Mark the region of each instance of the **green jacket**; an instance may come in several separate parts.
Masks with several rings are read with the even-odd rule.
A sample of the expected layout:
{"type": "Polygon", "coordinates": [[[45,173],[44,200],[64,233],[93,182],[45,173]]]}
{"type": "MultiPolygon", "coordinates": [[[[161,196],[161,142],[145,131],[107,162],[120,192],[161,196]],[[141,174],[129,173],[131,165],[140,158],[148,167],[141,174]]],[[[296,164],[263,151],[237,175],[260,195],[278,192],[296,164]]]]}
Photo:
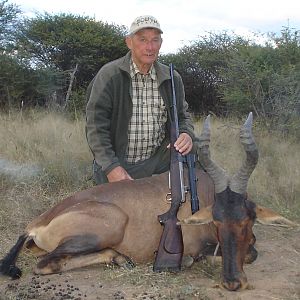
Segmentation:
{"type": "MultiPolygon", "coordinates": [[[[131,54],[129,51],[126,56],[111,62],[103,66],[90,84],[87,91],[87,97],[88,101],[86,109],[86,137],[91,150],[98,165],[102,167],[102,170],[107,174],[114,168],[122,164],[127,149],[128,137],[127,133],[129,124],[132,114],[132,89],[130,73],[130,64],[131,54]]],[[[188,106],[185,100],[184,88],[182,80],[178,73],[174,72],[175,91],[177,100],[177,107],[180,133],[185,132],[189,134],[194,139],[193,127],[190,115],[187,111],[188,106]]],[[[168,114],[168,120],[170,120],[170,105],[172,100],[171,77],[170,79],[169,67],[155,61],[154,65],[157,73],[159,91],[165,103],[168,114]]],[[[169,128],[167,132],[167,138],[169,135],[169,128]]]]}

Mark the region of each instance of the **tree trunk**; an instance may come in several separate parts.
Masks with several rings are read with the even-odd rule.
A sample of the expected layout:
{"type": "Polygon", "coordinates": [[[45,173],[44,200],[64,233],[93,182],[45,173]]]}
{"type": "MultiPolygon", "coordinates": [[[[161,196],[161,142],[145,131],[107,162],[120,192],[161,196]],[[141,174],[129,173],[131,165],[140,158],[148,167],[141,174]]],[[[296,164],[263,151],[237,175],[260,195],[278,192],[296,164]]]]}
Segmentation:
{"type": "Polygon", "coordinates": [[[72,89],[73,84],[75,77],[75,73],[77,72],[78,68],[78,62],[72,72],[70,72],[70,81],[66,96],[65,101],[65,103],[63,109],[65,110],[68,104],[70,97],[72,89]]]}

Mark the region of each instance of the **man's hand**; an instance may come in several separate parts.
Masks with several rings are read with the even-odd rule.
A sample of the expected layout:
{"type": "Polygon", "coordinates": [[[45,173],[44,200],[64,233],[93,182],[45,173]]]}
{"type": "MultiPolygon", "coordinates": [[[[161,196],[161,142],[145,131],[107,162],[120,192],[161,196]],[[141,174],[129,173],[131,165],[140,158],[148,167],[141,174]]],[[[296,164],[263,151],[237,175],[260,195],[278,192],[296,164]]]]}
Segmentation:
{"type": "Polygon", "coordinates": [[[175,149],[183,155],[187,155],[192,149],[193,145],[192,138],[186,133],[181,133],[178,138],[174,144],[175,149]]]}
{"type": "Polygon", "coordinates": [[[119,166],[118,166],[108,173],[107,176],[109,182],[114,182],[124,180],[133,180],[133,179],[127,172],[123,167],[119,166]]]}

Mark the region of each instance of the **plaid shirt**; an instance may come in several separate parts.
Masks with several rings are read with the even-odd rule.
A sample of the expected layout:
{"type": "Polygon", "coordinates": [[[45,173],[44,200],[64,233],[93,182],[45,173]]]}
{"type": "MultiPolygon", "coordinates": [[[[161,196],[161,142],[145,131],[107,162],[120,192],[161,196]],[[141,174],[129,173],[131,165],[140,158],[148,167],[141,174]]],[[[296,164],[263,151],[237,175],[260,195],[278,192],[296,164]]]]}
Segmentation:
{"type": "Polygon", "coordinates": [[[135,63],[131,60],[131,69],[130,67],[132,81],[133,95],[132,99],[133,105],[133,113],[129,124],[128,133],[128,146],[125,160],[129,163],[136,163],[150,158],[161,144],[165,136],[165,127],[167,119],[167,113],[165,105],[162,98],[159,93],[156,72],[154,67],[152,66],[146,76],[140,73],[135,63]]]}

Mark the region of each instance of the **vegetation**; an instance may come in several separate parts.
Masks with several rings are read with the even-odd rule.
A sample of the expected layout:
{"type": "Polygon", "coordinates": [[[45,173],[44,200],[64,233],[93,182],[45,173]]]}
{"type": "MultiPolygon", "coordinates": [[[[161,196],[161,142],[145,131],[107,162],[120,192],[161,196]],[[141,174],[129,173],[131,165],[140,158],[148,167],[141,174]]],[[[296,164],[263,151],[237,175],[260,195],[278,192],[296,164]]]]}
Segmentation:
{"type": "MultiPolygon", "coordinates": [[[[33,110],[24,114],[0,114],[0,194],[2,206],[0,212],[0,227],[11,230],[10,224],[14,222],[19,233],[22,224],[43,211],[67,195],[93,185],[91,178],[92,172],[91,165],[92,157],[85,140],[84,127],[84,118],[76,120],[70,120],[59,114],[33,110]],[[19,214],[23,216],[19,221],[21,225],[16,224],[18,220],[14,214],[19,214]],[[8,166],[8,162],[14,164],[8,166]]],[[[289,218],[300,221],[300,209],[298,200],[300,196],[300,183],[298,179],[300,162],[300,145],[291,138],[283,138],[279,135],[274,133],[270,134],[263,126],[255,123],[254,133],[260,152],[260,160],[249,183],[249,196],[255,201],[274,209],[289,218]]],[[[239,167],[244,154],[238,140],[241,121],[236,118],[214,118],[212,124],[212,157],[221,165],[231,173],[235,172],[239,167]]],[[[202,125],[202,119],[195,122],[198,135],[202,125]]]]}
{"type": "MultiPolygon", "coordinates": [[[[39,111],[35,109],[24,112],[0,114],[0,197],[1,201],[0,214],[0,239],[2,255],[8,251],[28,223],[34,218],[70,194],[93,185],[91,178],[92,171],[91,166],[92,157],[85,140],[84,129],[85,118],[69,119],[64,115],[54,112],[39,111]]],[[[95,290],[99,283],[106,287],[97,290],[103,299],[121,299],[110,295],[106,297],[104,293],[123,291],[125,285],[132,294],[132,299],[214,299],[232,297],[221,290],[210,288],[214,284],[218,284],[220,277],[220,265],[212,265],[203,260],[190,270],[175,275],[166,273],[157,274],[152,272],[152,265],[138,266],[131,271],[106,267],[97,267],[81,271],[77,274],[84,286],[83,290],[95,290]]],[[[299,223],[300,219],[300,208],[299,204],[300,188],[299,178],[300,145],[291,138],[284,138],[274,133],[270,134],[262,125],[255,122],[254,135],[260,151],[260,157],[258,165],[249,181],[248,189],[250,198],[258,203],[272,208],[286,217],[299,223]]],[[[212,156],[217,162],[231,173],[236,171],[245,155],[238,140],[241,120],[234,118],[220,118],[212,117],[212,141],[211,146],[212,156]]],[[[0,287],[0,296],[5,295],[3,299],[33,299],[32,290],[41,297],[35,296],[34,299],[49,299],[45,287],[50,286],[43,277],[32,279],[40,282],[40,289],[30,279],[32,269],[37,262],[36,258],[29,252],[23,252],[18,262],[25,275],[21,281],[3,283],[0,287]]],[[[288,230],[280,231],[276,228],[276,240],[285,239],[287,245],[292,241],[287,239],[292,233],[288,230]]],[[[61,283],[62,276],[51,275],[51,288],[55,282],[61,283]]],[[[200,131],[203,119],[195,120],[197,135],[200,131]]],[[[274,253],[272,244],[267,252],[262,251],[261,261],[265,260],[266,253],[274,253]]],[[[292,292],[285,290],[286,299],[297,299],[292,292]]],[[[75,283],[75,272],[65,273],[63,278],[72,278],[75,283]]],[[[260,276],[265,276],[268,263],[260,276]]],[[[289,251],[292,256],[297,246],[289,251]]],[[[263,227],[265,237],[267,230],[263,227]]]]}
{"type": "Polygon", "coordinates": [[[223,33],[217,34],[211,33],[197,41],[191,46],[182,48],[178,54],[164,57],[164,62],[174,61],[184,80],[187,99],[193,112],[202,114],[211,111],[219,115],[225,116],[236,115],[241,116],[252,110],[270,130],[278,130],[283,133],[294,133],[299,139],[300,87],[300,38],[299,31],[284,27],[279,37],[273,34],[258,36],[260,39],[264,38],[265,42],[260,44],[254,41],[247,40],[234,34],[223,33]]]}
{"type": "MultiPolygon", "coordinates": [[[[50,15],[46,13],[30,19],[22,17],[20,9],[6,0],[0,0],[0,101],[1,119],[0,135],[1,141],[0,152],[3,159],[19,164],[32,164],[31,168],[38,165],[37,176],[31,185],[47,193],[73,191],[89,185],[91,155],[85,142],[84,125],[85,90],[90,81],[102,65],[125,54],[127,50],[124,42],[125,28],[96,21],[92,18],[68,14],[50,15]]],[[[220,161],[229,161],[228,168],[235,166],[236,150],[226,143],[234,133],[230,130],[230,122],[239,123],[251,110],[256,114],[256,134],[262,154],[261,161],[250,189],[256,200],[265,202],[294,218],[300,215],[296,202],[300,189],[296,179],[299,149],[300,127],[300,36],[298,30],[287,27],[283,29],[279,36],[274,34],[259,35],[257,40],[248,40],[233,33],[209,33],[190,45],[182,48],[178,53],[161,56],[160,60],[165,63],[173,62],[183,78],[186,90],[186,97],[195,116],[210,113],[220,117],[217,126],[222,126],[217,132],[215,148],[219,150],[220,161]],[[255,42],[263,38],[264,43],[255,42]]],[[[9,182],[9,176],[1,174],[2,188],[9,182]]]]}
{"type": "Polygon", "coordinates": [[[124,27],[103,23],[88,17],[77,16],[69,14],[50,15],[46,13],[30,19],[26,18],[18,18],[15,6],[7,5],[5,0],[0,3],[5,9],[0,10],[0,42],[3,46],[0,52],[0,108],[8,110],[14,107],[59,107],[64,110],[84,109],[85,103],[85,89],[102,65],[123,55],[128,51],[124,42],[125,31],[124,27]],[[12,33],[12,38],[8,40],[1,35],[1,27],[5,33],[11,27],[7,20],[9,16],[16,24],[15,29],[12,33]]]}
{"type": "MultiPolygon", "coordinates": [[[[211,112],[219,116],[243,116],[251,110],[269,130],[275,130],[285,134],[291,133],[299,139],[300,89],[300,40],[299,29],[284,27],[279,35],[274,33],[258,34],[256,38],[248,39],[229,32],[209,33],[181,49],[175,54],[161,55],[160,60],[165,63],[173,62],[183,78],[187,100],[193,113],[202,115],[211,112]]],[[[6,111],[16,108],[33,107],[53,108],[69,112],[76,116],[84,111],[86,102],[85,95],[86,87],[102,65],[123,55],[128,51],[124,42],[125,27],[101,22],[89,17],[67,14],[50,15],[46,13],[30,18],[23,17],[20,10],[16,5],[8,4],[6,0],[0,0],[0,109],[6,111]]]]}
{"type": "MultiPolygon", "coordinates": [[[[0,0],[0,200],[0,241],[3,253],[7,251],[29,221],[68,195],[93,185],[92,178],[92,157],[85,140],[84,125],[85,91],[90,81],[104,64],[125,54],[127,50],[124,42],[125,27],[99,22],[92,18],[68,14],[49,15],[45,13],[30,19],[23,17],[19,8],[5,0],[0,0]]],[[[254,135],[260,151],[259,163],[248,183],[249,197],[257,203],[264,205],[299,223],[300,219],[299,199],[300,195],[299,169],[300,163],[300,39],[299,30],[287,27],[278,35],[273,33],[258,35],[256,39],[248,40],[233,33],[209,33],[173,54],[162,55],[159,60],[167,64],[172,62],[181,74],[185,85],[186,97],[195,118],[196,133],[200,133],[204,114],[212,113],[212,158],[231,173],[236,171],[244,154],[238,141],[239,127],[250,110],[255,114],[254,135]]],[[[103,279],[116,284],[134,286],[134,299],[216,299],[208,296],[207,281],[203,285],[199,273],[218,282],[219,271],[202,261],[198,269],[193,269],[191,273],[174,276],[167,274],[152,274],[152,266],[140,266],[129,273],[121,270],[97,273],[93,278],[101,283],[103,279]],[[168,294],[160,294],[161,287],[167,289],[168,294]],[[142,286],[149,286],[147,292],[142,291],[142,286]]],[[[7,299],[29,299],[28,286],[9,284],[5,295],[7,299]]],[[[20,263],[25,273],[31,272],[34,262],[31,254],[25,252],[20,263]]],[[[275,239],[288,241],[289,232],[278,231],[275,239]]],[[[284,288],[288,299],[298,299],[295,291],[289,292],[284,288]]],[[[222,292],[214,292],[223,298],[229,296],[222,292]]],[[[112,296],[116,299],[122,294],[116,293],[112,296]]],[[[89,275],[83,279],[90,281],[89,275]]],[[[289,253],[294,253],[296,246],[289,253]]]]}
{"type": "Polygon", "coordinates": [[[13,4],[7,4],[8,0],[1,0],[0,3],[0,49],[1,49],[10,43],[13,38],[14,32],[13,28],[14,26],[17,22],[17,18],[18,16],[21,12],[17,6],[13,4]]]}

